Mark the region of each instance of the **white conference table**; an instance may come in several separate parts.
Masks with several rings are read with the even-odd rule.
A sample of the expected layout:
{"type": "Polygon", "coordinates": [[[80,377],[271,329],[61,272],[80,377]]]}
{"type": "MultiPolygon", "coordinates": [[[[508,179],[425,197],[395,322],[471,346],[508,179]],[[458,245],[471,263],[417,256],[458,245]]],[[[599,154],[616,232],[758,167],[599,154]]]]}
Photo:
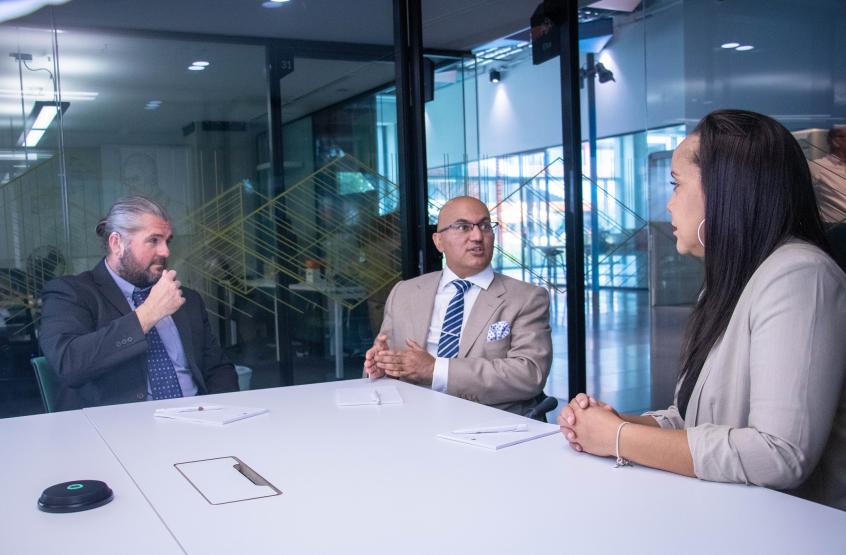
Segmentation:
{"type": "Polygon", "coordinates": [[[0,420],[0,443],[3,447],[0,462],[3,494],[0,500],[0,553],[12,555],[66,553],[121,553],[142,555],[184,553],[116,458],[81,411],[0,420]],[[37,510],[37,500],[44,489],[54,484],[81,479],[98,479],[106,482],[114,492],[114,500],[105,506],[86,512],[66,514],[49,514],[37,510]]]}
{"type": "MultiPolygon", "coordinates": [[[[369,387],[366,379],[209,396],[203,402],[270,408],[269,413],[218,428],[152,418],[154,407],[185,405],[185,399],[86,409],[84,413],[186,554],[287,553],[297,554],[470,553],[501,554],[526,553],[843,553],[846,548],[846,513],[763,488],[710,483],[640,467],[613,469],[613,461],[571,451],[560,433],[494,452],[436,438],[435,434],[452,429],[521,418],[491,408],[395,381],[406,403],[401,406],[335,407],[334,390],[339,387],[369,387]],[[284,492],[279,496],[211,506],[174,467],[175,463],[235,455],[284,492]]],[[[110,505],[73,516],[82,525],[99,523],[98,511],[118,510],[125,488],[132,490],[125,477],[107,478],[117,497],[110,505]]],[[[64,461],[57,456],[37,467],[39,485],[59,480],[64,461]]],[[[13,517],[21,522],[42,517],[31,501],[20,508],[25,514],[13,517]]],[[[4,438],[17,433],[13,422],[0,422],[4,438]]],[[[102,479],[98,465],[86,477],[102,479]]],[[[62,418],[62,414],[28,418],[62,418]]],[[[26,547],[33,537],[18,540],[26,547]]],[[[53,446],[40,451],[60,453],[53,446]]]]}

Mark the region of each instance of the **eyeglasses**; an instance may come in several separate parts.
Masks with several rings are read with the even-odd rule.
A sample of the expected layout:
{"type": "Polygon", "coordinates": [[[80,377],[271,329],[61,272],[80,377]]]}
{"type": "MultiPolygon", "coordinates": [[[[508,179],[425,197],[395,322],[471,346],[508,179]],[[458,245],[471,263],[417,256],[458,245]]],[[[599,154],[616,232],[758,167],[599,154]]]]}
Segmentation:
{"type": "Polygon", "coordinates": [[[449,230],[454,230],[459,233],[464,234],[468,234],[472,231],[474,227],[478,227],[481,232],[485,234],[492,234],[498,226],[498,222],[485,221],[477,223],[473,223],[460,221],[446,226],[438,231],[439,234],[449,230]]]}

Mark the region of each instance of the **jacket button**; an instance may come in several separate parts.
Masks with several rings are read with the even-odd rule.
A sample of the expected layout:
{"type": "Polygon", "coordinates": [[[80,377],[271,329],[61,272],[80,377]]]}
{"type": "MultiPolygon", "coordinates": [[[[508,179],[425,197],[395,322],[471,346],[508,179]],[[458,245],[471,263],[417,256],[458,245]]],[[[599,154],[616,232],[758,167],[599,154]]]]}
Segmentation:
{"type": "Polygon", "coordinates": [[[138,393],[136,396],[137,399],[139,400],[143,400],[145,399],[145,395],[142,393],[138,393]]]}
{"type": "Polygon", "coordinates": [[[127,341],[131,343],[133,341],[133,337],[129,337],[128,336],[127,341]]]}

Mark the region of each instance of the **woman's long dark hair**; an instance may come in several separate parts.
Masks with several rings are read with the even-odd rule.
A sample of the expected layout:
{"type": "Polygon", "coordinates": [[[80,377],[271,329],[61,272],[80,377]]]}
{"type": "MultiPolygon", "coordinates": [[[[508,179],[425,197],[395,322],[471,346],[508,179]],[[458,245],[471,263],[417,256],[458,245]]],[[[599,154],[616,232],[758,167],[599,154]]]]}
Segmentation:
{"type": "Polygon", "coordinates": [[[705,197],[704,260],[705,273],[703,291],[692,312],[683,345],[677,406],[681,415],[685,416],[692,392],[708,354],[725,331],[742,291],[757,268],[786,238],[795,237],[829,251],[812,186],[808,165],[799,144],[786,128],[771,118],[757,113],[739,110],[720,110],[708,114],[697,126],[693,133],[699,137],[699,150],[694,159],[700,169],[703,192],[705,197]]]}

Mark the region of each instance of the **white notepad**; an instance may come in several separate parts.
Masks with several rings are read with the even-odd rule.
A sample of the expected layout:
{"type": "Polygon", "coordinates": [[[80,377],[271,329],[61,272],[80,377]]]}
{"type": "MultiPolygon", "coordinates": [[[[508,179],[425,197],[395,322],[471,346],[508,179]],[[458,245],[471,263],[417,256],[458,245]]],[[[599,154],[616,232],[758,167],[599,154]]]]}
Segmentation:
{"type": "MultiPolygon", "coordinates": [[[[437,437],[444,439],[493,450],[500,449],[528,441],[558,433],[560,429],[558,425],[532,420],[522,420],[515,422],[499,421],[482,423],[477,429],[481,429],[496,426],[506,426],[523,424],[527,426],[527,431],[513,431],[489,433],[466,434],[456,434],[455,430],[438,434],[437,437]]],[[[468,425],[457,429],[472,429],[468,425]]]]}
{"type": "Polygon", "coordinates": [[[403,405],[403,400],[398,390],[395,386],[382,386],[378,387],[368,386],[362,387],[353,387],[339,388],[335,390],[335,401],[338,406],[382,405],[403,405]]]}
{"type": "Polygon", "coordinates": [[[154,417],[193,423],[216,425],[220,426],[269,412],[267,408],[255,408],[234,406],[216,405],[204,405],[155,409],[154,417]]]}

